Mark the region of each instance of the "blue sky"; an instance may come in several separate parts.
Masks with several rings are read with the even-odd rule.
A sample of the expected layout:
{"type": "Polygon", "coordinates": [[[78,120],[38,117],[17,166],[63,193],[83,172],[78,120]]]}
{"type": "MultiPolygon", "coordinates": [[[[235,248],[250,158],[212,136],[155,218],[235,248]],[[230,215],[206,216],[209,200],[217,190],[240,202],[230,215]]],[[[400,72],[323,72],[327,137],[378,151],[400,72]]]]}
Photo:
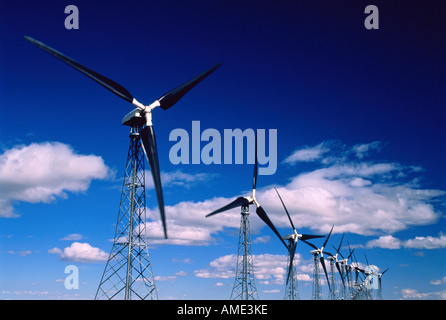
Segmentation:
{"type": "MultiPolygon", "coordinates": [[[[201,129],[214,128],[223,134],[223,129],[277,129],[277,173],[258,177],[258,199],[282,234],[292,231],[273,187],[278,188],[300,233],[326,233],[335,225],[328,247],[337,246],[343,232],[362,264],[366,253],[369,262],[388,272],[383,277],[384,299],[446,299],[445,170],[445,7],[440,2],[372,1],[379,9],[379,30],[367,30],[364,26],[366,1],[326,1],[315,4],[288,0],[279,5],[270,1],[161,1],[101,2],[97,1],[55,2],[1,1],[0,10],[0,299],[93,299],[113,238],[130,131],[119,122],[132,106],[23,39],[24,34],[34,37],[126,87],[140,101],[147,105],[172,88],[220,61],[224,64],[167,112],[157,108],[153,113],[165,197],[169,239],[163,241],[153,184],[147,174],[150,256],[160,299],[228,299],[232,289],[240,214],[237,209],[205,220],[205,215],[241,195],[249,194],[252,176],[252,164],[173,165],[169,160],[170,132],[181,127],[191,134],[192,121],[200,121],[201,129]],[[64,289],[65,266],[76,265],[79,269],[80,289],[64,289]],[[79,8],[79,30],[66,30],[64,8],[71,3],[79,8]]],[[[254,213],[251,221],[257,290],[261,299],[283,299],[286,256],[282,245],[254,213]]],[[[301,299],[311,298],[311,248],[298,245],[296,253],[301,299]]]]}

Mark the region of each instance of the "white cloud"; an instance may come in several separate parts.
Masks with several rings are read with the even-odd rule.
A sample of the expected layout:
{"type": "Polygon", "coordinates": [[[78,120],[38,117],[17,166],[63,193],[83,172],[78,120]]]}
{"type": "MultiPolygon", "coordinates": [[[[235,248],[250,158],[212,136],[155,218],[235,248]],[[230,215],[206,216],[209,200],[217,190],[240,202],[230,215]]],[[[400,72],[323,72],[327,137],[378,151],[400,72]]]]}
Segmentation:
{"type": "Polygon", "coordinates": [[[399,249],[402,247],[406,248],[421,249],[437,249],[446,248],[446,236],[441,233],[438,237],[426,236],[418,236],[414,238],[403,241],[394,237],[390,235],[385,236],[381,236],[377,239],[372,240],[367,242],[366,247],[371,248],[377,247],[389,249],[399,249]]]}
{"type": "Polygon", "coordinates": [[[289,164],[294,164],[298,162],[310,162],[321,159],[324,153],[328,152],[329,150],[326,143],[322,143],[313,147],[306,146],[302,148],[295,150],[291,155],[286,158],[283,162],[289,164]]]}
{"type": "Polygon", "coordinates": [[[433,249],[446,248],[446,236],[444,235],[440,235],[439,237],[425,236],[427,237],[421,236],[415,237],[414,239],[410,239],[406,241],[404,241],[403,246],[407,248],[424,249],[433,249]]]}
{"type": "MultiPolygon", "coordinates": [[[[281,285],[285,283],[285,279],[288,266],[287,263],[287,255],[263,254],[253,255],[253,260],[254,274],[257,281],[261,284],[276,284],[281,285]]],[[[208,268],[200,269],[194,271],[195,276],[201,278],[234,278],[237,259],[237,255],[233,254],[220,257],[210,262],[208,268]]],[[[295,256],[295,264],[297,268],[298,275],[297,276],[298,280],[306,281],[310,281],[310,275],[304,273],[308,271],[312,272],[312,268],[310,268],[306,265],[302,264],[302,259],[301,255],[297,253],[295,256]]]]}
{"type": "Polygon", "coordinates": [[[233,254],[229,255],[223,256],[214,260],[209,263],[209,268],[200,269],[194,271],[195,276],[199,278],[219,278],[223,279],[232,278],[235,276],[235,268],[237,256],[233,254]]]}
{"type": "Polygon", "coordinates": [[[7,251],[7,253],[12,255],[17,254],[24,257],[32,253],[30,250],[22,250],[18,252],[12,251],[14,250],[11,250],[7,251]]]}
{"type": "Polygon", "coordinates": [[[327,140],[315,146],[305,146],[297,149],[282,162],[293,165],[299,162],[320,162],[324,164],[328,164],[351,158],[358,159],[360,160],[367,156],[372,150],[380,151],[383,143],[379,141],[375,141],[370,143],[357,144],[350,148],[336,140],[327,140]]]}
{"type": "MultiPolygon", "coordinates": [[[[421,177],[419,168],[392,162],[367,161],[363,158],[359,161],[357,155],[358,151],[365,157],[368,151],[377,149],[379,144],[361,145],[349,148],[339,143],[320,143],[327,149],[331,145],[335,146],[325,153],[330,155],[329,161],[319,163],[314,170],[297,174],[287,184],[277,187],[298,229],[304,227],[310,228],[316,233],[328,233],[332,225],[335,225],[334,233],[349,232],[364,235],[389,235],[411,227],[436,223],[442,214],[433,205],[443,199],[446,191],[423,188],[419,182],[421,177]]],[[[164,241],[158,210],[148,210],[151,221],[147,223],[149,241],[156,244],[207,245],[218,240],[218,234],[228,228],[238,229],[240,225],[240,207],[208,218],[204,215],[233,201],[238,195],[235,189],[233,198],[213,198],[198,202],[186,201],[166,207],[167,225],[169,239],[164,241]]],[[[274,188],[268,187],[257,190],[257,199],[277,227],[290,230],[289,222],[274,188]]],[[[267,228],[254,212],[252,205],[250,219],[252,233],[259,232],[261,228],[267,228]]],[[[386,246],[396,246],[399,244],[388,242],[386,246]]],[[[271,236],[270,231],[260,237],[271,236]]],[[[410,243],[406,246],[416,246],[415,242],[410,243]]],[[[385,245],[382,238],[380,245],[385,245]]],[[[426,241],[430,239],[418,239],[426,241]]]]}
{"type": "MultiPolygon", "coordinates": [[[[158,208],[153,210],[148,209],[147,212],[152,221],[148,221],[146,225],[147,235],[150,243],[155,244],[199,245],[208,245],[216,240],[212,235],[214,235],[224,230],[224,227],[239,228],[240,224],[240,209],[234,209],[205,219],[205,215],[227,204],[234,199],[218,198],[212,199],[199,202],[193,202],[189,201],[181,202],[173,206],[166,206],[165,208],[167,219],[167,230],[169,239],[165,240],[159,216],[158,208]]],[[[255,228],[255,223],[251,225],[255,228]]]]}
{"type": "Polygon", "coordinates": [[[267,293],[278,293],[281,291],[278,289],[274,289],[272,290],[265,290],[262,292],[267,293]]]}
{"type": "Polygon", "coordinates": [[[78,192],[87,190],[93,179],[103,179],[108,176],[109,170],[101,157],[90,155],[78,155],[67,145],[56,142],[46,142],[44,143],[33,143],[27,146],[18,146],[6,151],[0,155],[0,217],[14,217],[18,216],[13,207],[13,202],[20,201],[34,203],[49,203],[59,197],[67,197],[66,192],[78,192]]]}
{"type": "MultiPolygon", "coordinates": [[[[161,172],[161,179],[163,184],[163,188],[174,187],[178,187],[189,188],[200,183],[209,181],[217,176],[217,174],[201,173],[197,173],[191,174],[180,171],[182,170],[177,170],[172,172],[161,172]]],[[[154,189],[154,185],[152,176],[150,171],[145,170],[145,174],[146,190],[154,189]]]]}
{"type": "Polygon", "coordinates": [[[409,288],[405,288],[401,290],[401,292],[403,299],[407,299],[426,300],[446,300],[446,290],[433,292],[421,293],[414,289],[409,288]]]}
{"type": "Polygon", "coordinates": [[[75,233],[71,234],[70,234],[62,238],[61,239],[61,240],[68,241],[78,241],[84,239],[83,235],[75,233]]]}
{"type": "Polygon", "coordinates": [[[166,281],[172,281],[176,280],[177,277],[175,276],[155,276],[154,280],[157,281],[161,281],[159,282],[166,281]]]}
{"type": "Polygon", "coordinates": [[[261,236],[259,237],[255,238],[257,239],[252,240],[252,243],[269,243],[271,241],[271,237],[269,236],[261,236]]]}
{"type": "Polygon", "coordinates": [[[390,249],[400,249],[402,244],[402,241],[390,235],[386,235],[388,236],[381,236],[377,239],[372,240],[367,242],[366,247],[368,248],[372,248],[376,247],[390,249]]]}
{"type": "Polygon", "coordinates": [[[368,155],[369,151],[373,150],[377,150],[379,151],[382,145],[382,143],[378,141],[374,141],[376,142],[373,142],[365,144],[358,144],[352,147],[352,150],[355,154],[358,159],[362,159],[364,157],[368,155]]]}
{"type": "Polygon", "coordinates": [[[99,248],[93,247],[90,244],[86,243],[73,242],[70,246],[65,248],[62,250],[56,247],[48,251],[48,253],[53,254],[57,254],[64,261],[75,262],[90,263],[94,263],[106,261],[108,258],[108,254],[99,248]]]}
{"type": "Polygon", "coordinates": [[[356,177],[358,178],[355,178],[350,181],[350,185],[353,187],[363,187],[369,185],[370,185],[373,183],[369,180],[367,180],[362,178],[356,177]]]}
{"type": "MultiPolygon", "coordinates": [[[[411,226],[432,224],[436,222],[442,214],[433,207],[433,202],[446,194],[443,190],[423,189],[419,182],[420,167],[406,166],[399,163],[379,162],[370,162],[363,159],[369,151],[379,149],[381,144],[377,142],[368,144],[362,144],[349,148],[338,143],[334,144],[333,150],[324,152],[330,157],[321,162],[322,166],[311,171],[302,173],[292,178],[288,184],[278,188],[290,212],[296,220],[300,221],[300,226],[309,227],[320,232],[328,232],[331,225],[335,225],[335,232],[350,232],[365,235],[384,233],[390,234],[407,228],[411,226]]],[[[274,189],[266,189],[259,193],[258,198],[268,212],[275,217],[276,226],[287,227],[287,222],[274,189]]],[[[330,143],[323,143],[327,148],[330,143]]]]}
{"type": "Polygon", "coordinates": [[[446,276],[445,276],[440,279],[430,281],[430,284],[435,285],[441,285],[446,284],[446,276]]]}

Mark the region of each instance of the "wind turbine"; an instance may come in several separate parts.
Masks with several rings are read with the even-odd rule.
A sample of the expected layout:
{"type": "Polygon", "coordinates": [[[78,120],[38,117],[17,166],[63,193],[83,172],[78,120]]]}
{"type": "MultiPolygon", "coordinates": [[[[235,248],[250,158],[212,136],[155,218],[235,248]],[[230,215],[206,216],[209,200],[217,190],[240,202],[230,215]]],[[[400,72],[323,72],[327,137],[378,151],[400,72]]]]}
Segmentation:
{"type": "Polygon", "coordinates": [[[315,249],[309,252],[313,255],[314,266],[313,275],[313,292],[312,296],[313,300],[317,300],[321,299],[320,285],[319,276],[319,270],[318,263],[320,262],[323,268],[326,277],[329,290],[331,290],[330,283],[327,272],[323,255],[328,253],[324,251],[324,249],[328,241],[333,230],[334,226],[333,225],[330,231],[321,248],[318,248],[313,244],[306,242],[315,249]]]}
{"type": "Polygon", "coordinates": [[[326,237],[321,235],[298,234],[290,215],[277,189],[275,187],[276,193],[277,193],[287,215],[291,226],[293,230],[293,233],[283,237],[284,240],[288,240],[289,261],[286,284],[287,289],[284,291],[290,293],[290,297],[292,298],[298,295],[297,292],[297,284],[294,280],[294,269],[293,262],[297,245],[298,239],[311,246],[311,244],[305,240],[316,238],[321,238],[326,237]],[[291,277],[291,282],[289,281],[291,277]]]}
{"type": "Polygon", "coordinates": [[[381,279],[384,273],[388,271],[390,269],[388,268],[381,273],[378,272],[378,287],[379,285],[378,292],[378,300],[382,300],[382,283],[381,279]]]}
{"type": "MultiPolygon", "coordinates": [[[[375,265],[370,265],[367,258],[366,254],[364,253],[365,258],[367,263],[367,267],[365,268],[364,273],[367,276],[365,281],[367,281],[366,285],[367,289],[372,290],[374,289],[378,291],[376,296],[378,300],[382,300],[382,290],[381,286],[382,284],[381,280],[382,276],[389,268],[388,268],[382,272],[379,272],[379,268],[375,265]]],[[[371,292],[370,296],[373,297],[373,295],[371,292]]]]}
{"type": "Polygon", "coordinates": [[[149,261],[145,236],[145,193],[144,160],[141,149],[143,150],[149,164],[153,178],[164,235],[167,240],[167,228],[157,148],[152,119],[152,110],[158,107],[166,110],[173,106],[190,90],[219,67],[220,63],[163,95],[149,105],[145,105],[138,101],[126,88],[102,75],[86,67],[60,52],[33,38],[25,35],[25,39],[82,73],[124,100],[137,107],[123,117],[122,124],[131,127],[130,140],[130,145],[128,154],[114,243],[102,279],[106,282],[113,277],[117,278],[116,282],[111,284],[109,291],[100,287],[105,283],[101,280],[97,295],[101,289],[104,295],[109,299],[117,297],[121,292],[125,292],[124,299],[131,299],[132,295],[144,299],[156,291],[149,261]],[[146,293],[136,292],[132,286],[142,284],[147,284],[146,293]],[[108,270],[112,274],[106,274],[108,270]],[[117,274],[122,270],[123,274],[117,274]]]}
{"type": "Polygon", "coordinates": [[[353,266],[352,264],[352,266],[355,271],[356,276],[355,279],[355,283],[358,287],[359,284],[358,283],[359,274],[361,274],[366,275],[366,274],[365,270],[360,268],[359,265],[359,263],[355,255],[355,253],[353,253],[352,258],[352,263],[354,260],[355,265],[353,266]]]}
{"type": "MultiPolygon", "coordinates": [[[[370,277],[372,273],[368,268],[363,269],[359,267],[359,264],[354,253],[353,252],[352,260],[351,269],[355,270],[355,291],[352,290],[352,300],[367,300],[371,299],[370,293],[370,282],[371,278],[370,277]],[[358,280],[360,274],[365,276],[361,279],[361,284],[358,280]],[[355,265],[352,264],[354,260],[355,265]]],[[[368,260],[367,263],[368,265],[368,260]]]]}
{"type": "Polygon", "coordinates": [[[234,208],[241,207],[241,223],[240,228],[238,252],[236,272],[236,276],[231,296],[231,299],[241,299],[243,300],[256,299],[257,291],[255,287],[252,262],[252,256],[250,236],[249,217],[249,206],[255,203],[256,209],[256,213],[270,228],[276,235],[286,248],[288,248],[285,242],[263,208],[262,207],[257,200],[255,195],[256,189],[258,171],[257,148],[257,135],[255,141],[255,160],[253,176],[252,196],[244,197],[239,197],[227,205],[220,208],[206,215],[206,218],[234,208]]]}
{"type": "MultiPolygon", "coordinates": [[[[334,273],[333,264],[335,265],[337,269],[342,282],[342,295],[341,293],[342,298],[345,298],[345,291],[346,289],[342,267],[344,260],[340,260],[338,259],[338,255],[340,255],[340,250],[343,240],[345,234],[343,232],[338,248],[337,248],[333,246],[333,247],[336,251],[336,254],[332,255],[326,259],[329,260],[331,264],[331,273],[333,289],[333,292],[335,292],[334,273]]],[[[342,255],[341,256],[343,259],[342,255]]],[[[336,297],[331,297],[334,298],[336,297]]]]}
{"type": "Polygon", "coordinates": [[[338,260],[338,266],[339,264],[341,270],[345,270],[344,271],[340,273],[343,284],[344,292],[344,298],[348,297],[347,296],[346,289],[349,290],[350,288],[350,276],[349,278],[350,266],[348,265],[348,261],[352,255],[355,249],[349,251],[349,254],[346,259],[341,253],[340,250],[341,245],[339,245],[339,246],[336,250],[337,254],[335,255],[339,254],[342,258],[342,260],[338,260]],[[347,279],[347,284],[345,283],[345,279],[347,279]],[[344,273],[344,275],[341,274],[344,273]]]}
{"type": "Polygon", "coordinates": [[[344,234],[343,234],[340,242],[338,248],[332,247],[336,250],[336,254],[334,255],[328,252],[325,253],[330,256],[326,258],[328,259],[326,260],[330,261],[330,269],[331,289],[329,295],[329,299],[334,300],[336,299],[336,284],[334,272],[334,266],[336,266],[343,284],[343,296],[345,296],[345,285],[343,277],[341,270],[339,266],[338,257],[339,252],[344,236],[344,234]]]}

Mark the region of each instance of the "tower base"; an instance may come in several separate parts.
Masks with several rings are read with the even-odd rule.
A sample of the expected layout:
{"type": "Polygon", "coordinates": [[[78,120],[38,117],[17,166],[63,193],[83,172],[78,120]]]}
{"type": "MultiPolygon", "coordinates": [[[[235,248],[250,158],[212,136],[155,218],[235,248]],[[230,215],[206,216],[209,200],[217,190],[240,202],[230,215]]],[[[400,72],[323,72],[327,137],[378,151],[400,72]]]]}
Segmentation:
{"type": "Polygon", "coordinates": [[[141,146],[139,133],[140,127],[131,127],[130,142],[124,178],[113,246],[111,251],[96,294],[95,299],[116,299],[133,300],[158,299],[157,292],[151,267],[145,233],[146,229],[146,208],[144,158],[144,153],[141,146]]]}

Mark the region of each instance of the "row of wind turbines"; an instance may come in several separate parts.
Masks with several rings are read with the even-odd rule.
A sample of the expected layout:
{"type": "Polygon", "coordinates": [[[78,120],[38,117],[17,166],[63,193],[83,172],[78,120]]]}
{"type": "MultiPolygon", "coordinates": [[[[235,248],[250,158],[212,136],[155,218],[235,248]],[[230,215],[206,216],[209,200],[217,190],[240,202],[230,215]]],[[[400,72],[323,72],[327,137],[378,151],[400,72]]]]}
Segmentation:
{"type": "Polygon", "coordinates": [[[312,248],[310,252],[313,256],[313,279],[312,300],[322,300],[322,283],[320,265],[323,270],[329,290],[328,300],[357,300],[382,299],[381,278],[388,269],[380,273],[377,267],[369,264],[366,255],[367,266],[363,269],[356,259],[354,252],[348,245],[349,253],[345,258],[340,251],[344,237],[343,233],[339,246],[332,248],[337,252],[333,254],[326,250],[326,246],[334,229],[334,225],[327,236],[321,235],[299,234],[294,224],[290,214],[278,190],[274,188],[285,211],[292,229],[292,233],[282,237],[264,209],[256,199],[256,191],[258,170],[257,155],[257,140],[256,142],[252,193],[252,197],[239,197],[227,205],[216,210],[205,216],[209,217],[234,208],[241,207],[241,217],[239,244],[236,273],[236,278],[231,299],[238,298],[248,300],[255,299],[258,295],[254,282],[254,268],[248,264],[253,262],[251,248],[249,224],[247,220],[249,216],[249,205],[255,204],[258,217],[269,227],[283,244],[288,252],[288,268],[286,277],[285,300],[298,300],[299,296],[296,271],[294,261],[296,250],[299,240],[312,248]],[[326,238],[320,248],[308,241],[317,238],[326,238]],[[340,278],[341,288],[337,291],[336,284],[336,272],[340,278]],[[325,261],[329,261],[330,269],[328,273],[325,261]],[[239,269],[239,261],[243,261],[240,265],[244,266],[239,269]]]}
{"type": "MultiPolygon", "coordinates": [[[[130,144],[122,191],[120,208],[114,243],[95,299],[157,299],[158,296],[148,254],[148,246],[143,234],[146,218],[145,207],[144,154],[149,164],[154,182],[164,237],[168,238],[166,218],[155,134],[153,126],[152,111],[159,107],[165,111],[175,104],[194,87],[222,65],[219,63],[163,95],[148,105],[141,104],[126,88],[114,81],[86,67],[68,56],[33,38],[25,35],[25,39],[93,80],[122,99],[137,107],[124,116],[121,123],[130,127],[130,144]]],[[[258,216],[275,234],[285,247],[289,254],[286,281],[285,299],[295,299],[299,297],[294,262],[297,245],[299,240],[312,248],[310,253],[314,256],[313,290],[312,299],[322,299],[319,265],[321,265],[325,275],[329,289],[329,299],[371,299],[370,288],[378,288],[378,298],[381,298],[381,277],[386,271],[379,273],[377,268],[368,264],[363,270],[354,258],[354,250],[350,250],[346,259],[340,252],[343,238],[336,249],[336,254],[329,253],[325,248],[333,230],[333,226],[320,249],[308,240],[326,237],[321,235],[299,234],[277,189],[275,189],[283,205],[293,231],[291,234],[282,237],[264,209],[257,200],[255,195],[258,170],[256,136],[256,141],[252,196],[248,197],[239,197],[227,205],[210,213],[206,217],[239,207],[241,208],[241,220],[236,274],[231,299],[257,299],[258,295],[255,285],[250,236],[249,219],[249,206],[254,204],[258,216]],[[340,291],[336,290],[335,267],[342,284],[340,291]],[[324,261],[330,261],[330,277],[324,261]]]]}

